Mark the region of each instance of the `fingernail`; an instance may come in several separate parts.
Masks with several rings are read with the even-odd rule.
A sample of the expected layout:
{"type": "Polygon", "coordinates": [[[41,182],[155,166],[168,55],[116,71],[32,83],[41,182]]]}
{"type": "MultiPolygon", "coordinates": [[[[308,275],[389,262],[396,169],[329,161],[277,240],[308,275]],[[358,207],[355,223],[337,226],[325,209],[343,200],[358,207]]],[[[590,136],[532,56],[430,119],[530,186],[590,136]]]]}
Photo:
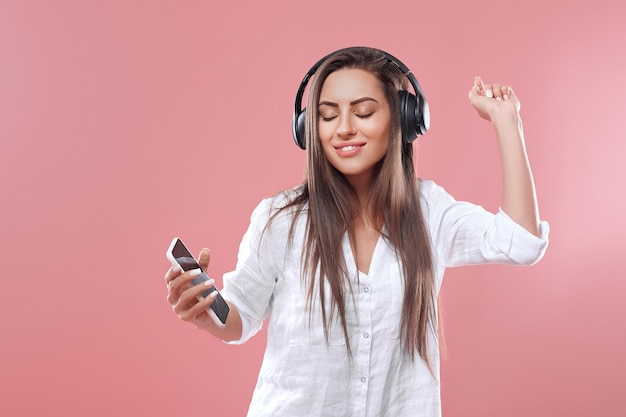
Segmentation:
{"type": "Polygon", "coordinates": [[[189,273],[190,276],[194,277],[200,275],[202,272],[203,271],[199,268],[198,268],[191,270],[189,273]]]}
{"type": "Polygon", "coordinates": [[[208,279],[210,280],[204,281],[204,285],[208,287],[210,287],[214,285],[215,281],[212,279],[208,279]]]}
{"type": "Polygon", "coordinates": [[[208,296],[207,298],[211,298],[213,299],[217,297],[218,293],[218,291],[212,291],[208,296]]]}
{"type": "Polygon", "coordinates": [[[493,91],[491,89],[487,89],[485,92],[486,97],[491,98],[493,98],[493,91]]]}
{"type": "Polygon", "coordinates": [[[181,269],[180,265],[176,264],[172,269],[172,270],[174,273],[178,273],[182,270],[181,269]]]}
{"type": "Polygon", "coordinates": [[[508,100],[509,96],[506,94],[504,94],[503,97],[504,100],[508,100]]]}

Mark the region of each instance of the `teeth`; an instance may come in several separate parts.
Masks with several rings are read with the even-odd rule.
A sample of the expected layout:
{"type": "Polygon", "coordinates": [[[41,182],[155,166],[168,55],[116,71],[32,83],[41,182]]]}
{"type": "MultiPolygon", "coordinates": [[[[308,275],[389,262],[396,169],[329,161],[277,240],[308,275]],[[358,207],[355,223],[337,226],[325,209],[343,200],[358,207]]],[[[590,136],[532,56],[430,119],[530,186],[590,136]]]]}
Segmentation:
{"type": "Polygon", "coordinates": [[[350,151],[357,148],[356,146],[346,146],[341,149],[345,151],[350,151]]]}

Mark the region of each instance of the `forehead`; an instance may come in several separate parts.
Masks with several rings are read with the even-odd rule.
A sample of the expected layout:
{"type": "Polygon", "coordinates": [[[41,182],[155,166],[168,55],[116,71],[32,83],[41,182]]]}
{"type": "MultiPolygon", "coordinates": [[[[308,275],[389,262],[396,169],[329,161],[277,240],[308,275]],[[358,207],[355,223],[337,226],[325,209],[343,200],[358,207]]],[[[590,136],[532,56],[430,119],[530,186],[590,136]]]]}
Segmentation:
{"type": "Polygon", "coordinates": [[[384,100],[384,92],[381,84],[377,77],[370,72],[360,69],[348,69],[344,68],[333,72],[327,76],[322,86],[320,94],[320,101],[329,101],[337,103],[344,101],[349,102],[362,97],[371,97],[379,100],[384,100]]]}

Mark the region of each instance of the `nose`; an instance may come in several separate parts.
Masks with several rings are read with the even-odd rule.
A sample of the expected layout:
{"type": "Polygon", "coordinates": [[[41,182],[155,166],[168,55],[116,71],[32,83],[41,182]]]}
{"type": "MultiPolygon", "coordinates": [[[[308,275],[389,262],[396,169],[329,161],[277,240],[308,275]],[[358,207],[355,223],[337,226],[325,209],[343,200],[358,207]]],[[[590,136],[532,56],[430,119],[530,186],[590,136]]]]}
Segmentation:
{"type": "Polygon", "coordinates": [[[356,135],[356,128],[351,118],[351,114],[349,114],[340,117],[340,122],[337,130],[337,134],[339,137],[346,138],[356,135]]]}

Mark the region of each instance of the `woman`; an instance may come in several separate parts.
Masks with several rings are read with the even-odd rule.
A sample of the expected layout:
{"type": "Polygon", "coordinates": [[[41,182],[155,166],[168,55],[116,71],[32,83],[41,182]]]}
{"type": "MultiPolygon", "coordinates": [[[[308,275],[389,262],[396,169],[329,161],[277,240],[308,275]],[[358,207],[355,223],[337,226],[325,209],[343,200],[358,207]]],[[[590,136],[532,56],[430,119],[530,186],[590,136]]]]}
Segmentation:
{"type": "MultiPolygon", "coordinates": [[[[225,275],[223,295],[232,308],[225,329],[217,328],[205,313],[213,299],[196,300],[205,287],[189,285],[198,271],[183,273],[176,266],[167,271],[168,300],[179,317],[229,343],[243,343],[257,332],[268,318],[268,342],[261,370],[248,415],[295,416],[437,416],[441,414],[437,333],[437,295],[446,266],[487,263],[533,264],[542,257],[547,245],[548,225],[539,221],[533,181],[525,150],[518,100],[510,87],[497,84],[486,85],[477,77],[468,97],[480,116],[493,124],[500,151],[503,177],[502,209],[495,215],[469,203],[457,202],[435,183],[415,178],[412,144],[402,134],[406,134],[401,106],[408,77],[390,55],[372,48],[348,48],[329,55],[317,67],[309,90],[304,128],[308,170],[303,184],[262,202],[253,213],[251,224],[241,244],[237,269],[225,275]]],[[[205,248],[198,261],[206,270],[210,255],[205,248]]]]}

